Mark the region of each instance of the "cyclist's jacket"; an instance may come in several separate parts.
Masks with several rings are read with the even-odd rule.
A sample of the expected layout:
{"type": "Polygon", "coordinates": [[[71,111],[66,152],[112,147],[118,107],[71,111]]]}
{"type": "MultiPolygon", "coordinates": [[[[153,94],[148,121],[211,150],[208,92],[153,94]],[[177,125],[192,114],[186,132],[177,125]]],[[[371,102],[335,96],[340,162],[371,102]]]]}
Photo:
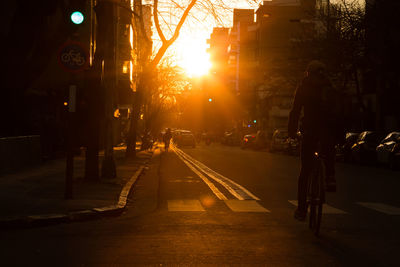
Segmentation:
{"type": "Polygon", "coordinates": [[[338,136],[338,132],[342,132],[342,106],[339,92],[333,87],[328,79],[322,76],[306,76],[296,90],[293,106],[290,112],[288,129],[289,133],[293,135],[297,132],[299,117],[300,117],[302,108],[304,108],[304,113],[301,126],[302,131],[313,134],[331,133],[338,136]]]}

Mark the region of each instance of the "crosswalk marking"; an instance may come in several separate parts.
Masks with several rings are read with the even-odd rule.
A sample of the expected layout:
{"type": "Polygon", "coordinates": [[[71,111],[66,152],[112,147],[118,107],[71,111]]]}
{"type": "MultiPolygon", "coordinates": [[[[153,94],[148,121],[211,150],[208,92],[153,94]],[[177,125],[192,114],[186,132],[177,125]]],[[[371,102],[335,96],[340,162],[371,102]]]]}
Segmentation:
{"type": "Polygon", "coordinates": [[[356,204],[360,205],[367,208],[372,209],[379,212],[389,215],[400,215],[400,208],[382,203],[366,202],[357,202],[356,204]]]}
{"type": "MultiPolygon", "coordinates": [[[[348,214],[345,211],[335,208],[325,203],[323,206],[322,214],[348,214]]],[[[298,206],[298,201],[296,200],[288,200],[288,202],[296,206],[298,206]]]]}
{"type": "Polygon", "coordinates": [[[233,211],[236,212],[265,212],[263,213],[270,212],[270,211],[261,206],[257,201],[253,200],[236,200],[230,199],[232,200],[226,200],[224,201],[229,208],[233,211]]]}
{"type": "Polygon", "coordinates": [[[168,200],[168,210],[171,211],[183,211],[181,212],[190,211],[205,211],[199,200],[183,199],[179,200],[168,200]]]}

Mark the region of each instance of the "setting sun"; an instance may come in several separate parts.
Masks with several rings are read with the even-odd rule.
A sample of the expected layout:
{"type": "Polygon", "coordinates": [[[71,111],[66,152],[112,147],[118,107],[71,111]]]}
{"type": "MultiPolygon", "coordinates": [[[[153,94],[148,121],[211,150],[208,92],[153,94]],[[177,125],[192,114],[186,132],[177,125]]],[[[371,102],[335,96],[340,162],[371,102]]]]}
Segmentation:
{"type": "Polygon", "coordinates": [[[201,41],[197,39],[190,39],[188,40],[186,39],[178,43],[177,47],[180,57],[178,61],[178,65],[185,69],[187,75],[192,76],[199,76],[204,75],[208,73],[211,66],[211,62],[210,62],[208,53],[206,52],[207,46],[204,40],[201,41]]]}

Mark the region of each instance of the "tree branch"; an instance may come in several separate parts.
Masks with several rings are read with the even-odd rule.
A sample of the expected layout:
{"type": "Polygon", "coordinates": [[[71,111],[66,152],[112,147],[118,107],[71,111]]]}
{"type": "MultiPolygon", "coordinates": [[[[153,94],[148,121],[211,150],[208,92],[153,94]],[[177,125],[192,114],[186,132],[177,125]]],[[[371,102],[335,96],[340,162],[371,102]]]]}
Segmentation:
{"type": "Polygon", "coordinates": [[[197,0],[191,0],[190,4],[187,7],[181,17],[172,37],[168,40],[165,37],[160,27],[156,11],[157,11],[158,0],[154,0],[154,20],[156,25],[155,25],[162,42],[162,46],[161,47],[152,61],[150,65],[154,67],[158,64],[168,48],[179,37],[180,31],[190,11],[193,7],[196,4],[197,0]]]}
{"type": "Polygon", "coordinates": [[[158,0],[154,0],[154,7],[153,14],[155,26],[158,34],[163,44],[164,43],[167,41],[163,32],[160,26],[160,25],[158,17],[158,0]]]}

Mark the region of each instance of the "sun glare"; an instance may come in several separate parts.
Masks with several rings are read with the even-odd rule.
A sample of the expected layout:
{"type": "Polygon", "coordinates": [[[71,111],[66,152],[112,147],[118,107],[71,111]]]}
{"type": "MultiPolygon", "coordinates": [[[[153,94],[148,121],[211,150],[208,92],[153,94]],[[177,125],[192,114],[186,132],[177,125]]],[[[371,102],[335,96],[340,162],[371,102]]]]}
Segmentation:
{"type": "Polygon", "coordinates": [[[176,49],[178,50],[180,57],[178,61],[178,65],[180,65],[185,71],[187,75],[192,76],[200,76],[208,74],[211,67],[211,63],[210,62],[208,53],[206,51],[207,46],[204,40],[201,41],[194,39],[190,40],[185,40],[180,42],[176,49]]]}

